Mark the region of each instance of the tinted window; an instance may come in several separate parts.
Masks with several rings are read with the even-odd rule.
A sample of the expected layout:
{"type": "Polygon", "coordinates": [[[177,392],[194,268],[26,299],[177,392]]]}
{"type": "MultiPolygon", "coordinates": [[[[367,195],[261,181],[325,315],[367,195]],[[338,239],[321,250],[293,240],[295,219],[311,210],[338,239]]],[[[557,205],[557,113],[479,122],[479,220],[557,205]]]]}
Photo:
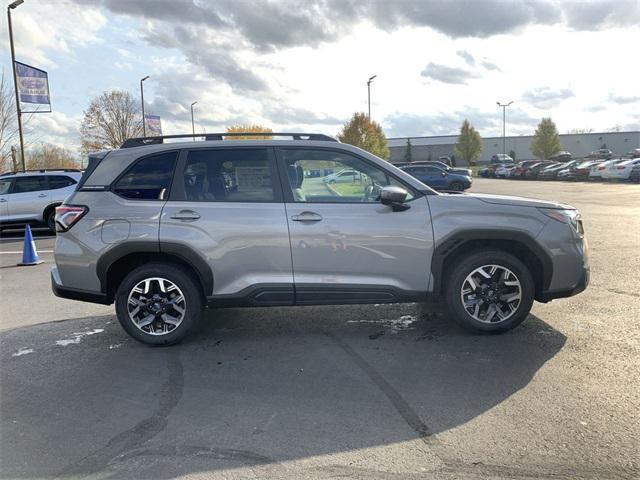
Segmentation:
{"type": "MultiPolygon", "coordinates": [[[[289,183],[294,201],[311,203],[316,202],[329,203],[375,203],[379,201],[380,191],[384,186],[393,185],[407,189],[404,185],[387,175],[385,171],[359,158],[340,152],[325,150],[297,149],[282,149],[281,154],[284,161],[289,183]],[[348,175],[340,175],[330,174],[318,177],[308,176],[306,172],[318,170],[322,172],[340,172],[346,168],[348,175]]],[[[409,193],[408,200],[414,197],[409,193]]]]}
{"type": "Polygon", "coordinates": [[[169,152],[143,158],[135,163],[117,182],[114,187],[114,192],[123,197],[131,199],[150,200],[166,200],[168,196],[174,169],[175,163],[177,156],[177,152],[169,152]]]}
{"type": "Polygon", "coordinates": [[[0,195],[5,194],[7,194],[11,185],[11,180],[9,179],[3,179],[5,180],[0,180],[0,195]]]}
{"type": "Polygon", "coordinates": [[[61,175],[59,176],[49,176],[48,179],[49,185],[49,189],[55,189],[64,188],[73,185],[77,183],[72,177],[66,176],[61,175]]]}
{"type": "Polygon", "coordinates": [[[197,150],[189,152],[183,174],[185,199],[189,201],[236,202],[266,202],[275,200],[271,170],[266,149],[218,149],[216,150],[197,150]]]}
{"type": "Polygon", "coordinates": [[[46,181],[46,177],[42,176],[27,176],[23,177],[19,177],[15,178],[12,193],[23,193],[48,190],[48,186],[46,181]]]}

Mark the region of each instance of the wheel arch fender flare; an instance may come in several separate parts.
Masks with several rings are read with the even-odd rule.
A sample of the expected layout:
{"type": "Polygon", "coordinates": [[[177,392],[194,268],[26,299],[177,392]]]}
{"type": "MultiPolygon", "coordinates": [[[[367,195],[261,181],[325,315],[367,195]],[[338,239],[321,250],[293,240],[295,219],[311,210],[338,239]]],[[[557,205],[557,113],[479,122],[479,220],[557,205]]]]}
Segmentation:
{"type": "Polygon", "coordinates": [[[190,267],[197,275],[204,298],[212,294],[214,281],[212,270],[204,258],[189,246],[172,242],[128,241],[115,246],[100,257],[96,265],[96,273],[100,281],[102,293],[111,294],[108,283],[110,270],[113,265],[126,257],[149,256],[153,259],[174,259],[190,267]]]}
{"type": "Polygon", "coordinates": [[[448,260],[460,254],[466,253],[465,246],[475,250],[484,244],[488,247],[504,245],[508,245],[522,249],[533,255],[539,263],[541,272],[532,272],[532,274],[538,273],[540,277],[536,289],[536,297],[539,292],[547,290],[550,284],[553,273],[553,263],[551,257],[537,241],[528,233],[515,230],[493,229],[481,229],[471,228],[457,231],[447,236],[439,242],[434,250],[431,265],[431,272],[433,276],[434,284],[432,291],[436,295],[441,293],[445,274],[444,268],[448,260]]]}

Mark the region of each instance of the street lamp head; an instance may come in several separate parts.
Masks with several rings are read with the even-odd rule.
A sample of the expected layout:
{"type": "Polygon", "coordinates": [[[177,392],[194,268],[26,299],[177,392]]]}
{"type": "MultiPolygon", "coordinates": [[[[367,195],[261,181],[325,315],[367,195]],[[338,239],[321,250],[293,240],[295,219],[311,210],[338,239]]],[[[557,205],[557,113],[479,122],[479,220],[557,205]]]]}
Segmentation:
{"type": "Polygon", "coordinates": [[[8,5],[9,10],[10,9],[14,9],[21,5],[23,2],[24,4],[24,0],[17,0],[8,5]]]}
{"type": "Polygon", "coordinates": [[[192,107],[199,102],[195,101],[192,103],[191,102],[191,107],[192,107]]]}
{"type": "Polygon", "coordinates": [[[374,75],[370,77],[367,83],[371,83],[377,76],[378,75],[374,75]]]}
{"type": "Polygon", "coordinates": [[[141,79],[141,82],[143,82],[149,78],[151,77],[148,75],[146,76],[141,79]]]}

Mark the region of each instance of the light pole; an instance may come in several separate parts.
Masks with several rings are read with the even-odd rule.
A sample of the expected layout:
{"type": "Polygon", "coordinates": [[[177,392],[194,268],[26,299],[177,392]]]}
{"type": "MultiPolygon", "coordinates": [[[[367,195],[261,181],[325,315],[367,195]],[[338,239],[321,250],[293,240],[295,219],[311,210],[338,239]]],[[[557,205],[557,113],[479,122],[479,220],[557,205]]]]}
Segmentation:
{"type": "Polygon", "coordinates": [[[191,117],[192,129],[192,133],[193,137],[192,140],[195,141],[195,130],[194,115],[193,106],[198,103],[195,101],[191,104],[190,109],[191,107],[191,117]]]}
{"type": "Polygon", "coordinates": [[[370,90],[370,86],[372,82],[377,76],[378,75],[374,75],[369,78],[367,82],[368,96],[368,119],[371,120],[371,101],[370,90]]]}
{"type": "Polygon", "coordinates": [[[17,120],[18,124],[22,170],[26,171],[24,148],[23,134],[20,101],[19,96],[15,58],[14,43],[13,38],[12,25],[11,10],[15,9],[25,1],[23,0],[17,0],[8,5],[7,10],[10,45],[13,73],[14,85],[16,100],[17,120]]]}
{"type": "Polygon", "coordinates": [[[513,102],[514,101],[510,101],[509,103],[502,104],[498,101],[496,102],[498,106],[502,107],[503,111],[503,154],[506,155],[506,107],[510,106],[513,102]]]}
{"type": "Polygon", "coordinates": [[[147,75],[140,80],[141,100],[142,111],[143,129],[143,137],[146,137],[146,127],[145,108],[144,97],[143,82],[149,78],[151,78],[147,75]]]}

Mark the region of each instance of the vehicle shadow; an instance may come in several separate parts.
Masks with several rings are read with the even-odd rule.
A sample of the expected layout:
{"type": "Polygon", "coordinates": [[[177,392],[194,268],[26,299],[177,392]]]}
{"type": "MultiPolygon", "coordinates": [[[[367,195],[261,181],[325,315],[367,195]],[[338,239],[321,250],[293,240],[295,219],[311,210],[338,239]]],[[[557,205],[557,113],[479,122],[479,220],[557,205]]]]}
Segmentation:
{"type": "MultiPolygon", "coordinates": [[[[4,361],[2,376],[3,477],[85,476],[100,473],[101,478],[170,478],[195,472],[247,468],[259,476],[285,474],[284,462],[421,440],[428,446],[438,442],[438,434],[475,419],[526,386],[539,369],[563,348],[566,337],[532,314],[520,328],[503,335],[475,335],[467,333],[440,313],[433,313],[414,305],[211,310],[193,336],[181,345],[167,348],[148,348],[127,338],[113,322],[99,335],[83,337],[79,344],[45,349],[49,361],[44,362],[28,355],[4,361]],[[14,436],[16,419],[30,434],[14,436]]],[[[94,329],[102,319],[93,318],[21,330],[3,338],[3,351],[29,333],[46,338],[54,329],[94,329]]]]}

